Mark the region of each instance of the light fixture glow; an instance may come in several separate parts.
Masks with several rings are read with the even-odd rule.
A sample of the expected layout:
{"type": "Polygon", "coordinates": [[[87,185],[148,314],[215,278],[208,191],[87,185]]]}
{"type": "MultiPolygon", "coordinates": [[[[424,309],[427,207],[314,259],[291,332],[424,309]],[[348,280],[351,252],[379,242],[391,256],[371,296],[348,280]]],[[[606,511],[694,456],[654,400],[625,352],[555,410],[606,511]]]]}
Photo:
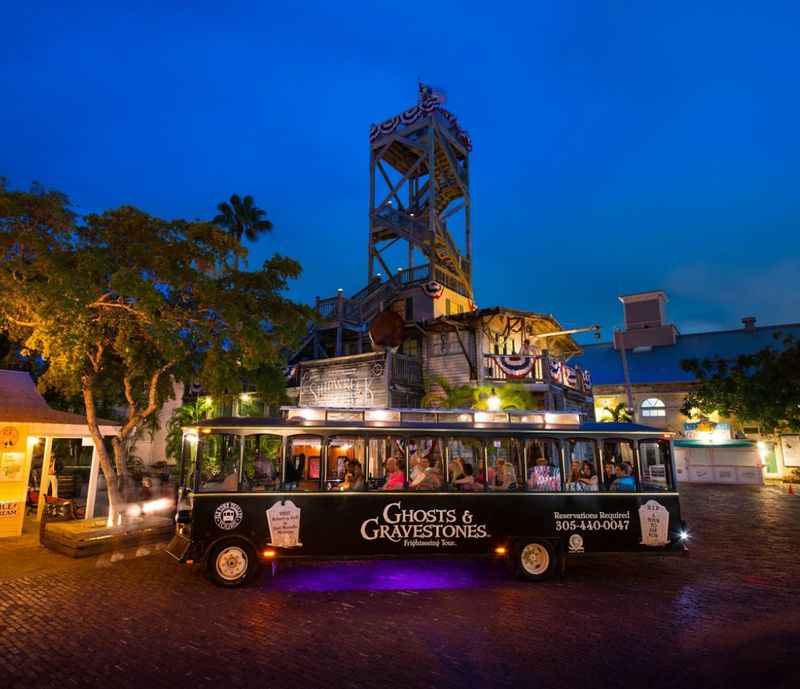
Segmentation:
{"type": "Polygon", "coordinates": [[[275,550],[271,549],[266,549],[262,552],[262,556],[266,559],[272,559],[276,557],[277,553],[275,550]]]}
{"type": "Polygon", "coordinates": [[[679,533],[679,539],[682,541],[686,541],[690,539],[690,535],[688,531],[682,529],[679,533]]]}
{"type": "Polygon", "coordinates": [[[507,552],[507,548],[504,546],[499,546],[494,549],[495,554],[500,555],[505,555],[507,552]]]}
{"type": "Polygon", "coordinates": [[[488,398],[487,403],[488,409],[491,411],[499,411],[501,404],[500,398],[498,397],[494,388],[492,388],[491,392],[491,396],[488,398]]]}

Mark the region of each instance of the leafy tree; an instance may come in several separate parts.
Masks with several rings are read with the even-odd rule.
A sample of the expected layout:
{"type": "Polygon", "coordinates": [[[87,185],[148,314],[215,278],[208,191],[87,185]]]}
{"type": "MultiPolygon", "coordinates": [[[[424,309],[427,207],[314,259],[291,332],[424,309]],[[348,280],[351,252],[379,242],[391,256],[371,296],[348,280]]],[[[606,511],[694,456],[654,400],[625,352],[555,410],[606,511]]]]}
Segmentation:
{"type": "MultiPolygon", "coordinates": [[[[224,227],[231,236],[235,238],[237,245],[241,245],[244,237],[250,241],[256,241],[260,235],[273,230],[272,222],[266,219],[266,212],[255,205],[253,197],[249,194],[242,198],[235,194],[230,197],[229,202],[221,202],[218,206],[218,215],[214,218],[213,222],[224,227]]],[[[239,270],[240,251],[234,251],[234,269],[239,270]]]]}
{"type": "Polygon", "coordinates": [[[630,412],[625,402],[621,402],[612,407],[604,406],[605,417],[599,420],[603,422],[616,423],[622,423],[631,422],[632,420],[630,412]]]}
{"type": "Polygon", "coordinates": [[[697,411],[704,415],[709,415],[716,411],[724,417],[736,417],[739,421],[758,424],[764,433],[786,431],[795,433],[800,431],[800,341],[790,336],[782,337],[776,333],[776,338],[783,346],[779,348],[766,347],[756,353],[742,355],[733,360],[720,358],[686,360],[682,362],[683,369],[694,374],[697,380],[697,387],[688,395],[681,411],[688,416],[697,411]]]}
{"type": "Polygon", "coordinates": [[[39,382],[68,396],[81,394],[89,429],[97,447],[100,465],[107,480],[112,510],[123,501],[127,476],[126,459],[135,434],[173,393],[174,380],[199,380],[210,394],[224,393],[241,384],[242,374],[266,366],[279,367],[284,348],[293,346],[303,334],[309,311],[283,296],[289,279],[298,277],[301,267],[293,260],[277,255],[265,261],[261,269],[250,272],[225,269],[225,257],[237,248],[235,239],[213,223],[158,219],[130,206],[76,219],[64,195],[36,189],[29,193],[4,191],[0,195],[0,324],[13,342],[39,354],[48,366],[39,382]],[[108,394],[123,405],[121,433],[112,439],[113,463],[99,433],[98,402],[108,394]]]}
{"type": "Polygon", "coordinates": [[[181,454],[183,438],[183,427],[192,425],[207,417],[213,411],[213,401],[207,397],[198,397],[195,402],[184,404],[175,409],[168,423],[166,441],[166,456],[177,462],[181,454]]]}

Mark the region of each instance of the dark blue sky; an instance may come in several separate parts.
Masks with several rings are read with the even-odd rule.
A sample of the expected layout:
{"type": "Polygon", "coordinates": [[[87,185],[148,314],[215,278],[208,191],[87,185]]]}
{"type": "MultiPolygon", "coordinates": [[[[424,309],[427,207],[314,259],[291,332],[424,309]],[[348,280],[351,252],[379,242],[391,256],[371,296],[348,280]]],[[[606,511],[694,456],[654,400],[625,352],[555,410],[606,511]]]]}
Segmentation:
{"type": "Polygon", "coordinates": [[[211,217],[217,202],[234,192],[253,194],[277,228],[254,249],[254,260],[276,250],[301,260],[305,274],[292,293],[301,300],[360,288],[365,279],[368,191],[368,126],[415,104],[417,77],[447,90],[449,107],[471,134],[476,301],[480,306],[503,305],[552,312],[567,326],[601,322],[605,335],[622,321],[617,294],[660,288],[670,294],[669,314],[684,331],[738,326],[740,316],[755,314],[761,322],[800,321],[800,92],[798,84],[800,10],[796,2],[567,2],[504,4],[370,2],[342,9],[331,3],[302,2],[281,8],[274,2],[82,4],[80,9],[5,1],[0,26],[0,173],[24,188],[34,179],[67,192],[83,213],[129,203],[161,216],[211,217]]]}

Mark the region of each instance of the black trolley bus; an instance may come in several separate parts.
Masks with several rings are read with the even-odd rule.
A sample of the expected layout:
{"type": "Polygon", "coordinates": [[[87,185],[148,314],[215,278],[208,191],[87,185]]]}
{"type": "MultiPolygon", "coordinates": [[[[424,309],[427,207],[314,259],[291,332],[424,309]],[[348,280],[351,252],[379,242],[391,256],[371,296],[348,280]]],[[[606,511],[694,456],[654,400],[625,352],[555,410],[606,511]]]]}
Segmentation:
{"type": "Polygon", "coordinates": [[[168,552],[180,562],[202,563],[213,582],[230,587],[247,583],[262,563],[287,558],[355,558],[460,555],[506,557],[520,577],[534,581],[548,578],[574,556],[619,551],[665,553],[684,552],[688,535],[681,517],[669,434],[638,424],[582,423],[578,414],[559,412],[487,412],[459,410],[284,408],[281,419],[237,418],[210,419],[185,428],[176,527],[168,552]]]}

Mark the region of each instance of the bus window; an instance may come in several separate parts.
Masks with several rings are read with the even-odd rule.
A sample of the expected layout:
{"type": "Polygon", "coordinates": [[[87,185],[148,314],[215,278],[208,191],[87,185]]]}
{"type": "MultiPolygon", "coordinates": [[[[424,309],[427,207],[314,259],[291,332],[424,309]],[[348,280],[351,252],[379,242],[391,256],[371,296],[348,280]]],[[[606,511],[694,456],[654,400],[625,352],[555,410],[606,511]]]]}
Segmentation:
{"type": "Polygon", "coordinates": [[[282,438],[276,435],[261,434],[244,437],[244,451],[242,475],[242,490],[265,491],[277,490],[281,482],[282,460],[282,438]]]}
{"type": "Polygon", "coordinates": [[[214,433],[216,434],[201,434],[198,441],[197,455],[199,470],[198,492],[222,492],[237,491],[239,487],[239,467],[241,459],[240,443],[241,439],[238,435],[214,433]]]}
{"type": "Polygon", "coordinates": [[[672,483],[670,452],[669,442],[665,440],[640,440],[639,445],[639,451],[641,471],[641,485],[643,491],[661,491],[668,490],[672,483]]]}
{"type": "Polygon", "coordinates": [[[383,438],[370,438],[368,445],[369,452],[368,459],[368,471],[367,482],[369,490],[404,490],[406,478],[405,445],[405,440],[397,435],[383,438]]]}
{"type": "Polygon", "coordinates": [[[561,475],[561,461],[560,446],[558,440],[547,438],[527,440],[527,468],[528,472],[527,487],[529,491],[544,491],[553,492],[562,490],[561,475]]]}
{"type": "Polygon", "coordinates": [[[353,491],[362,491],[366,490],[364,469],[365,465],[365,439],[357,436],[334,436],[328,439],[327,456],[326,488],[330,490],[353,491]]]}
{"type": "Polygon", "coordinates": [[[582,439],[569,439],[567,447],[567,457],[569,461],[568,471],[566,477],[566,490],[575,492],[598,491],[597,461],[595,441],[582,439]]]}
{"type": "Polygon", "coordinates": [[[483,442],[477,438],[451,437],[447,444],[449,455],[448,481],[451,489],[461,491],[484,491],[486,481],[483,442]]]}
{"type": "Polygon", "coordinates": [[[523,472],[522,467],[522,453],[520,445],[514,438],[492,438],[487,443],[488,473],[488,484],[489,490],[500,491],[509,491],[521,489],[523,472]]]}
{"type": "Polygon", "coordinates": [[[292,436],[287,441],[286,461],[283,488],[287,490],[312,491],[318,490],[321,476],[321,452],[322,442],[321,438],[314,436],[292,436]]]}
{"type": "Polygon", "coordinates": [[[444,486],[444,442],[442,438],[428,437],[411,437],[409,441],[409,490],[442,490],[444,486]]]}
{"type": "Polygon", "coordinates": [[[603,459],[603,471],[602,484],[604,490],[619,491],[637,491],[636,466],[633,441],[628,440],[606,439],[603,443],[602,453],[603,459]]]}

